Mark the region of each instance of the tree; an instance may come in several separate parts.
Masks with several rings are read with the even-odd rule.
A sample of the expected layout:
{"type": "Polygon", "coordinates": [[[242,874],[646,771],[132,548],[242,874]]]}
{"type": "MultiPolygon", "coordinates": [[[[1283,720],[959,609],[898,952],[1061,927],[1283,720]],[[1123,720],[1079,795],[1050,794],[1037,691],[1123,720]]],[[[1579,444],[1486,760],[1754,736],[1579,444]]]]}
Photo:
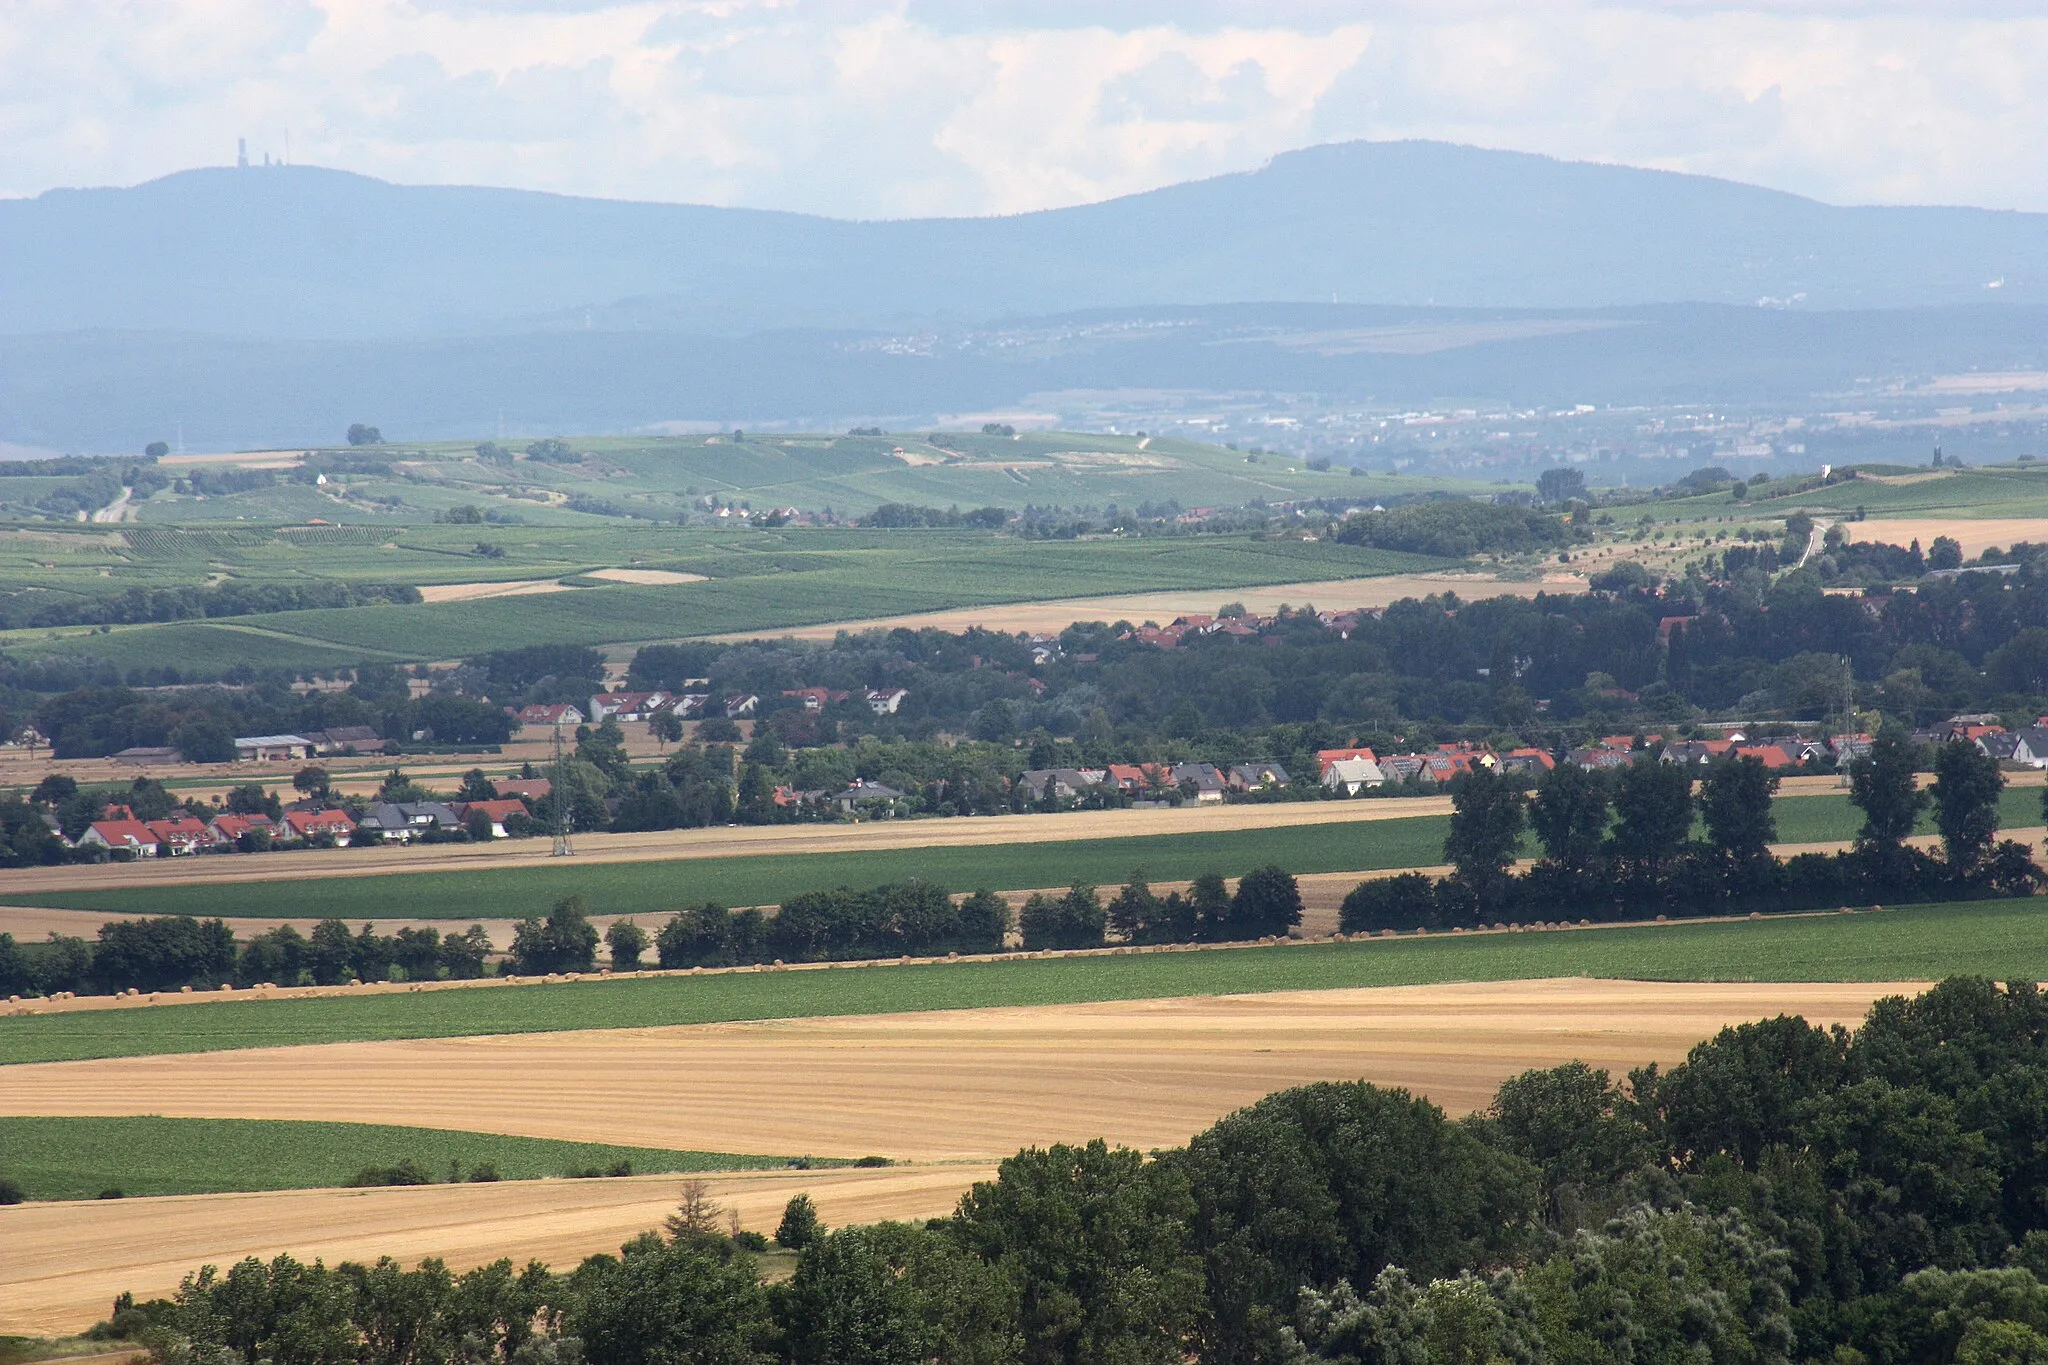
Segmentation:
{"type": "Polygon", "coordinates": [[[1107,909],[1108,923],[1124,940],[1138,942],[1146,928],[1158,918],[1161,901],[1151,890],[1141,871],[1134,871],[1130,880],[1111,901],[1107,909]]]}
{"type": "Polygon", "coordinates": [[[354,941],[342,920],[330,918],[319,922],[311,933],[307,955],[307,966],[314,984],[328,986],[344,984],[351,977],[354,941]]]}
{"type": "Polygon", "coordinates": [[[775,1244],[791,1250],[803,1251],[825,1231],[814,1206],[806,1194],[798,1193],[787,1202],[782,1219],[774,1235],[775,1244]]]}
{"type": "Polygon", "coordinates": [[[1599,855],[1611,816],[1611,785],[1605,773],[1584,769],[1571,762],[1550,769],[1538,783],[1528,818],[1548,860],[1571,873],[1585,872],[1599,855]]]}
{"type": "Polygon", "coordinates": [[[1859,852],[1880,855],[1895,853],[1912,831],[1930,796],[1915,785],[1915,747],[1890,730],[1878,734],[1868,754],[1853,761],[1850,767],[1851,802],[1864,812],[1864,823],[1855,840],[1859,852]]]}
{"type": "Polygon", "coordinates": [[[1188,900],[1194,923],[1195,936],[1201,941],[1223,941],[1228,937],[1231,900],[1224,878],[1214,871],[1197,875],[1191,885],[1188,900]]]}
{"type": "Polygon", "coordinates": [[[490,842],[495,836],[494,824],[488,812],[479,808],[471,808],[463,814],[463,830],[466,837],[473,842],[490,842]]]}
{"type": "Polygon", "coordinates": [[[497,790],[491,779],[479,768],[472,768],[464,774],[455,800],[463,802],[483,802],[497,799],[497,790]]]}
{"type": "Polygon", "coordinates": [[[1092,886],[1078,883],[1057,899],[1038,892],[1028,899],[1019,917],[1025,950],[1074,949],[1103,946],[1107,922],[1106,912],[1092,886]]]}
{"type": "Polygon", "coordinates": [[[464,980],[482,978],[487,957],[495,948],[482,924],[474,924],[461,935],[449,934],[442,939],[440,947],[440,960],[450,979],[464,980]]]}
{"type": "Polygon", "coordinates": [[[378,427],[359,423],[349,425],[346,434],[347,443],[353,446],[376,445],[384,445],[384,439],[378,427]]]}
{"type": "Polygon", "coordinates": [[[295,790],[309,797],[325,800],[330,791],[330,777],[326,768],[316,765],[308,765],[300,769],[293,777],[292,784],[295,790]]]}
{"type": "Polygon", "coordinates": [[[1524,824],[1526,801],[1523,793],[1490,768],[1474,766],[1455,786],[1449,832],[1444,843],[1444,858],[1455,866],[1455,877],[1475,894],[1483,906],[1496,904],[1507,889],[1508,871],[1516,855],[1524,824]]]}
{"type": "Polygon", "coordinates": [[[172,729],[168,735],[171,745],[182,752],[187,761],[195,763],[224,763],[236,760],[236,750],[233,736],[222,722],[210,715],[200,715],[184,721],[172,729]]]}
{"type": "Polygon", "coordinates": [[[1301,921],[1303,905],[1296,879],[1276,864],[1252,869],[1241,878],[1232,902],[1231,923],[1236,934],[1243,937],[1283,936],[1301,921]]]}
{"type": "Polygon", "coordinates": [[[1772,803],[1780,780],[1753,756],[1722,759],[1710,765],[1700,784],[1699,804],[1710,842],[1738,866],[1753,866],[1770,859],[1769,845],[1778,837],[1772,803]]]}
{"type": "Polygon", "coordinates": [[[752,1258],[720,1246],[694,1241],[635,1251],[616,1262],[600,1266],[567,1317],[566,1327],[582,1340],[588,1359],[610,1365],[757,1365],[763,1358],[758,1348],[769,1328],[766,1294],[752,1258]]]}
{"type": "Polygon", "coordinates": [[[701,1179],[691,1179],[683,1182],[677,1207],[664,1221],[664,1228],[672,1243],[679,1245],[694,1243],[718,1243],[726,1240],[721,1227],[725,1209],[711,1194],[708,1182],[701,1179]]]}
{"type": "Polygon", "coordinates": [[[1099,1139],[1083,1147],[1030,1148],[1002,1162],[996,1181],[976,1183],[962,1199],[952,1225],[957,1240],[980,1260],[1006,1273],[1018,1290],[1024,1365],[1077,1365],[1081,1362],[1115,1361],[1138,1365],[1182,1365],[1201,1309],[1201,1269],[1187,1235],[1193,1208],[1185,1175],[1173,1164],[1146,1161],[1136,1150],[1109,1147],[1099,1139]]]}
{"type": "Polygon", "coordinates": [[[170,453],[169,443],[159,440],[150,442],[144,447],[144,454],[146,458],[153,460],[160,460],[170,453]]]}
{"type": "Polygon", "coordinates": [[[1586,487],[1584,473],[1577,469],[1561,466],[1544,469],[1537,478],[1537,496],[1543,503],[1560,504],[1584,496],[1586,487]]]}
{"type": "Polygon", "coordinates": [[[683,721],[671,710],[661,710],[649,720],[648,724],[650,733],[664,750],[666,745],[681,742],[684,734],[683,721]]]}
{"type": "Polygon", "coordinates": [[[1691,832],[1693,813],[1690,776],[1682,766],[1642,757],[1620,772],[1614,798],[1616,820],[1609,844],[1610,852],[1638,876],[1654,882],[1687,842],[1691,832]]]}
{"type": "Polygon", "coordinates": [[[1962,548],[1957,540],[1947,536],[1936,536],[1931,543],[1927,553],[1926,562],[1929,569],[1939,571],[1959,568],[1963,560],[1962,548]]]}
{"type": "Polygon", "coordinates": [[[278,798],[258,783],[252,782],[231,787],[225,796],[225,808],[232,813],[246,815],[263,814],[274,821],[282,817],[282,805],[278,798]]]}
{"type": "Polygon", "coordinates": [[[1003,951],[1013,918],[1008,902],[995,892],[982,888],[962,900],[958,912],[958,936],[960,951],[972,953],[994,953],[1003,951]]]}
{"type": "Polygon", "coordinates": [[[1956,741],[1938,745],[1934,765],[1936,779],[1929,793],[1935,809],[1935,823],[1941,835],[1949,872],[1960,880],[1976,876],[1999,828],[1999,801],[2005,781],[1996,761],[1970,741],[1956,741]]]}
{"type": "Polygon", "coordinates": [[[544,921],[529,916],[517,927],[511,951],[515,971],[521,974],[541,974],[588,971],[593,967],[599,938],[597,930],[588,923],[585,905],[580,895],[572,895],[557,902],[544,921]]]}
{"type": "Polygon", "coordinates": [[[649,943],[649,936],[633,920],[615,920],[605,933],[605,941],[610,950],[613,971],[638,971],[641,965],[641,959],[649,943]]]}
{"type": "Polygon", "coordinates": [[[1547,1222],[1563,1232],[1599,1218],[1598,1193],[1612,1188],[1651,1157],[1650,1139],[1621,1089],[1611,1084],[1607,1073],[1573,1061],[1548,1070],[1530,1070],[1502,1084],[1478,1132],[1490,1144],[1530,1163],[1540,1172],[1547,1222]]]}
{"type": "Polygon", "coordinates": [[[900,1223],[885,1223],[814,1236],[800,1255],[795,1272],[778,1304],[788,1359],[795,1365],[1000,1365],[1018,1360],[1023,1346],[1017,1330],[1017,1291],[1003,1271],[968,1253],[947,1231],[900,1223]]]}

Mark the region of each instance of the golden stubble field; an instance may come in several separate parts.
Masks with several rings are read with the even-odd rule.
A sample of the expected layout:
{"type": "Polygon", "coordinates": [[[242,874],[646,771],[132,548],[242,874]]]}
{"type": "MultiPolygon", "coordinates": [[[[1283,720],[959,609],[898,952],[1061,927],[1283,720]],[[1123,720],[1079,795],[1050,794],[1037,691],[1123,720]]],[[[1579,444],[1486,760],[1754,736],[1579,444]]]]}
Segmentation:
{"type": "MultiPolygon", "coordinates": [[[[886,1155],[912,1164],[888,1169],[717,1177],[748,1226],[768,1229],[790,1192],[811,1190],[830,1221],[939,1215],[997,1160],[1026,1145],[1102,1137],[1141,1148],[1178,1145],[1220,1117],[1280,1088],[1321,1080],[1365,1079],[1409,1088],[1460,1114],[1484,1106],[1503,1078],[1577,1058],[1619,1073],[1651,1061],[1670,1064],[1724,1025],[1790,1011],[1821,1023],[1856,1023],[1876,997],[1920,989],[1911,983],[1795,985],[1649,983],[1576,979],[1314,992],[374,1043],[42,1064],[5,1069],[0,1113],[303,1119],[394,1123],[629,1144],[789,1155],[886,1155]]],[[[0,1208],[0,1331],[69,1331],[103,1315],[113,1292],[165,1293],[194,1265],[286,1250],[305,1257],[442,1256],[458,1269],[507,1255],[565,1262],[610,1247],[657,1220],[675,1196],[677,1177],[624,1180],[188,1197],[0,1208]]]]}

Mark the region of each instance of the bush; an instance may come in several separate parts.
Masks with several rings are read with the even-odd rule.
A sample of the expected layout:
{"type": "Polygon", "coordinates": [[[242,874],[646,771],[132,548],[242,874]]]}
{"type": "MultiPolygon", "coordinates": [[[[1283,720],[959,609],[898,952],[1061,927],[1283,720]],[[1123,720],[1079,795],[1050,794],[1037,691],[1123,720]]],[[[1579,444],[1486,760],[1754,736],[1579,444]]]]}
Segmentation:
{"type": "Polygon", "coordinates": [[[363,1167],[345,1183],[350,1188],[424,1186],[434,1183],[431,1176],[417,1159],[407,1158],[394,1165],[363,1167]]]}
{"type": "Polygon", "coordinates": [[[20,1183],[8,1178],[0,1178],[0,1206],[17,1205],[25,1202],[27,1197],[20,1183]]]}
{"type": "Polygon", "coordinates": [[[815,1242],[823,1231],[823,1226],[808,1196],[800,1193],[789,1200],[774,1236],[775,1244],[791,1250],[800,1251],[815,1242]]]}
{"type": "Polygon", "coordinates": [[[502,1178],[494,1164],[487,1162],[482,1162],[472,1167],[467,1177],[469,1183],[498,1183],[502,1178]]]}

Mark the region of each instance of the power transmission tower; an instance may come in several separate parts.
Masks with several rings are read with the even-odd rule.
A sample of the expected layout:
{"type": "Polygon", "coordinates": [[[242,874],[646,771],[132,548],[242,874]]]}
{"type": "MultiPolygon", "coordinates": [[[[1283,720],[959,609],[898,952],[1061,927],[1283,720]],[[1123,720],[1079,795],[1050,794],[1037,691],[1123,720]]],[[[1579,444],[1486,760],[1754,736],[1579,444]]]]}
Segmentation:
{"type": "Polygon", "coordinates": [[[573,856],[571,806],[566,753],[563,740],[563,722],[558,720],[553,729],[553,756],[551,768],[550,804],[552,819],[553,846],[551,857],[573,856]]]}

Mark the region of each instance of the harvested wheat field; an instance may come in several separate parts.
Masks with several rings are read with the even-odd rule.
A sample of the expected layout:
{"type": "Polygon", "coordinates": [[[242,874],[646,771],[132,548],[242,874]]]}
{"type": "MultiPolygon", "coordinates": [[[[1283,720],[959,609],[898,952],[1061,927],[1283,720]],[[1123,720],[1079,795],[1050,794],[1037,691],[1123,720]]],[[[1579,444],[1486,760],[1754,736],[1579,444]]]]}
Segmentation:
{"type": "MultiPolygon", "coordinates": [[[[106,1316],[115,1294],[133,1290],[140,1299],[170,1294],[184,1275],[207,1263],[225,1266],[247,1256],[370,1261],[387,1254],[408,1265],[436,1255],[457,1271],[508,1256],[518,1265],[533,1257],[563,1268],[657,1226],[676,1203],[681,1178],[665,1176],[601,1180],[554,1180],[405,1188],[185,1196],[109,1201],[28,1204],[0,1209],[0,1334],[61,1334],[77,1331],[106,1316]]],[[[933,1168],[741,1173],[706,1178],[714,1196],[751,1229],[771,1234],[788,1198],[808,1192],[829,1224],[944,1216],[969,1184],[993,1174],[987,1165],[933,1168]]]]}
{"type": "Polygon", "coordinates": [[[1823,1023],[1859,1021],[1873,999],[1918,987],[1867,983],[1813,985],[1687,984],[1568,979],[1307,992],[351,1044],[21,1065],[7,1069],[0,1113],[298,1119],[407,1124],[670,1148],[938,1160],[996,1159],[1028,1144],[1102,1136],[1140,1148],[1178,1144],[1219,1117],[1274,1090],[1318,1080],[1362,1078],[1419,1091],[1456,1114],[1484,1106],[1505,1077],[1576,1058],[1619,1072],[1650,1061],[1670,1064],[1725,1024],[1791,1011],[1823,1023]],[[563,1077],[591,1077],[588,1089],[553,1083],[563,1077]]]}
{"type": "Polygon", "coordinates": [[[604,568],[590,572],[587,577],[630,585],[669,585],[708,581],[705,575],[678,571],[638,568],[604,568]]]}
{"type": "Polygon", "coordinates": [[[1947,536],[1958,542],[1966,559],[1974,559],[1988,547],[2008,548],[2018,541],[2048,542],[2048,518],[1949,517],[1891,518],[1839,523],[1850,540],[1906,545],[1917,539],[1924,550],[1930,547],[1937,536],[1947,536]]]}
{"type": "Polygon", "coordinates": [[[568,586],[552,579],[473,582],[422,585],[419,589],[422,601],[429,603],[462,602],[570,591],[568,586]]]}
{"type": "Polygon", "coordinates": [[[1436,572],[1294,583],[1229,589],[1192,589],[973,607],[770,631],[758,630],[708,638],[721,639],[793,638],[830,640],[840,631],[905,628],[959,631],[975,627],[1014,633],[1024,631],[1055,633],[1078,621],[1167,621],[1184,614],[1213,613],[1224,604],[1237,601],[1253,613],[1267,614],[1284,605],[1339,611],[1390,605],[1393,601],[1453,592],[1463,599],[1584,593],[1586,579],[1561,573],[1536,581],[1505,580],[1483,573],[1436,572]]]}

